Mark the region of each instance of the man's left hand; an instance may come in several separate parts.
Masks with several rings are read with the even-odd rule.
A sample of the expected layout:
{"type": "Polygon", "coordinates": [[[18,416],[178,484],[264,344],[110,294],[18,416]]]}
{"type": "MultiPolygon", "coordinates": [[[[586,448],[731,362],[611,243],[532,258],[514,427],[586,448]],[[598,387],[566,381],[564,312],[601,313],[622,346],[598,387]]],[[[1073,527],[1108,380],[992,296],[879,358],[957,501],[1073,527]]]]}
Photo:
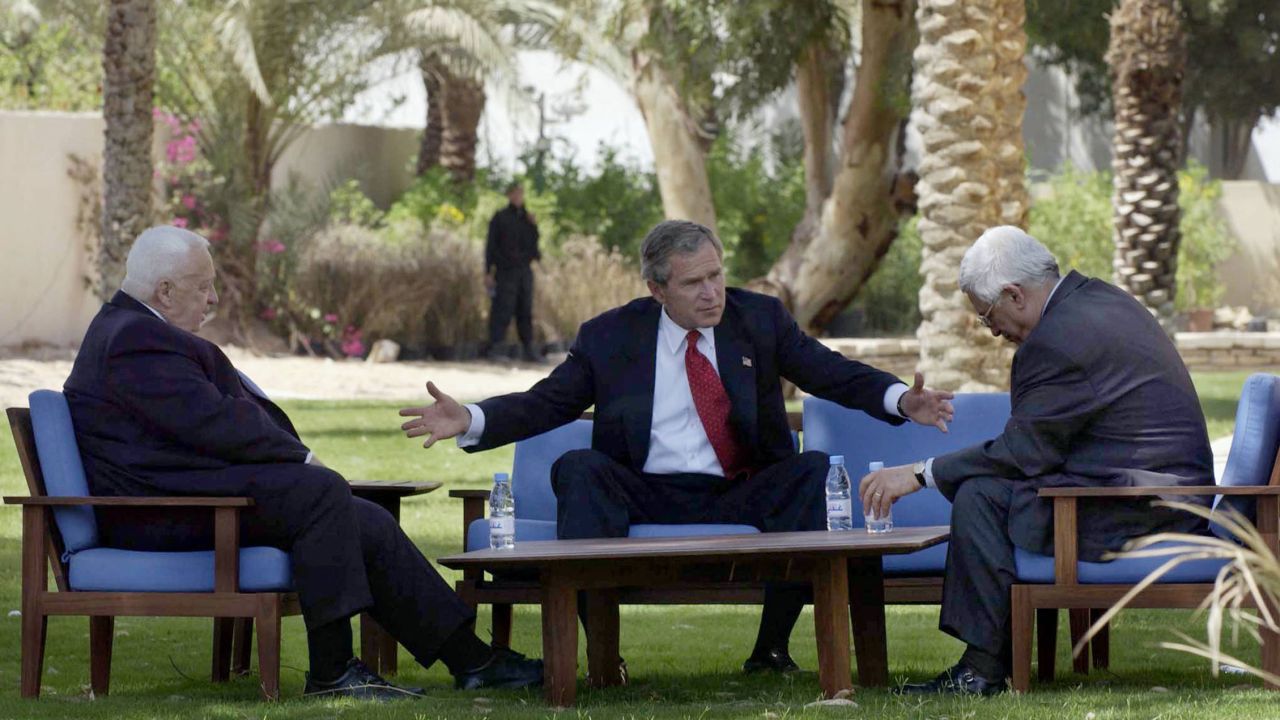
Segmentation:
{"type": "Polygon", "coordinates": [[[951,402],[955,395],[951,392],[931,390],[924,387],[924,375],[916,371],[913,386],[903,395],[901,403],[903,411],[907,417],[918,424],[935,426],[944,433],[948,432],[948,423],[954,419],[954,408],[951,402]]]}
{"type": "Polygon", "coordinates": [[[892,504],[898,499],[922,489],[914,474],[912,466],[905,465],[878,470],[867,475],[861,480],[859,494],[865,514],[875,513],[876,517],[887,517],[892,504]]]}

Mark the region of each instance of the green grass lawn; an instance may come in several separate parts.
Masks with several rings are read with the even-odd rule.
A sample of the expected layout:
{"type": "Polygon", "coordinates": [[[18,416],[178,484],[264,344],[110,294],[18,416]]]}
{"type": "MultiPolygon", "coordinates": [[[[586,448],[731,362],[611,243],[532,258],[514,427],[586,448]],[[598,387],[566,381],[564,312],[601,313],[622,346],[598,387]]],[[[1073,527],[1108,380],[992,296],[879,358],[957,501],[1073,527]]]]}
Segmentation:
{"type": "MultiPolygon", "coordinates": [[[[983,700],[903,699],[879,690],[858,690],[856,707],[805,707],[819,695],[812,618],[806,611],[793,638],[792,653],[806,672],[787,678],[741,676],[737,668],[750,650],[758,615],[756,607],[623,607],[621,643],[633,679],[629,687],[595,691],[580,685],[579,706],[560,717],[642,718],[719,717],[1012,718],[1072,719],[1280,717],[1279,697],[1260,690],[1257,682],[1231,677],[1211,678],[1206,663],[1157,647],[1177,631],[1203,637],[1203,620],[1181,611],[1134,611],[1123,614],[1113,628],[1112,671],[1086,676],[1070,675],[1064,620],[1059,643],[1059,679],[1024,696],[983,700]]],[[[365,717],[372,714],[366,705],[299,700],[306,661],[303,628],[298,618],[285,621],[282,679],[285,702],[260,704],[253,675],[219,687],[208,682],[211,622],[200,620],[125,618],[118,620],[111,697],[90,701],[88,694],[88,628],[84,618],[50,620],[44,697],[39,703],[19,700],[19,619],[6,615],[19,607],[19,512],[0,509],[0,718],[297,718],[365,717]]],[[[398,433],[397,402],[294,402],[284,404],[306,440],[325,461],[351,478],[443,480],[450,487],[487,487],[490,474],[511,467],[511,448],[475,455],[464,454],[449,442],[427,452],[398,433]]],[[[430,698],[378,707],[376,717],[413,719],[443,717],[535,718],[553,716],[536,691],[454,692],[442,667],[420,668],[402,651],[400,680],[427,686],[430,698]]],[[[888,612],[890,667],[894,679],[929,677],[957,659],[960,644],[936,631],[937,607],[891,607],[888,612]]],[[[442,491],[406,502],[402,523],[429,557],[437,557],[460,548],[461,507],[442,491]]],[[[1196,375],[1212,438],[1229,434],[1244,373],[1196,375]]],[[[0,492],[7,495],[27,493],[7,430],[0,433],[0,492]]],[[[513,645],[527,653],[541,654],[537,609],[517,609],[513,645]]],[[[1256,662],[1257,650],[1247,641],[1238,653],[1256,662]]],[[[479,627],[488,628],[488,614],[482,611],[479,627]]]]}

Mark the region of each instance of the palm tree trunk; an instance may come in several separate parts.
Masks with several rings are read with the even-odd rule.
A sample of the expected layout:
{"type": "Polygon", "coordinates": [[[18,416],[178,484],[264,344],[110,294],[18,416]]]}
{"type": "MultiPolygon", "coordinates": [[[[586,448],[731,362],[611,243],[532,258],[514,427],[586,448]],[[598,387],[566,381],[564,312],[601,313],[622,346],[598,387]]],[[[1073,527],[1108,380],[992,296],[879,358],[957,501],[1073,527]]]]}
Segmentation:
{"type": "MultiPolygon", "coordinates": [[[[895,100],[909,87],[911,54],[917,40],[911,0],[892,1],[864,0],[862,12],[862,53],[854,90],[846,110],[840,152],[828,197],[823,200],[815,232],[808,236],[798,227],[788,248],[766,276],[751,286],[778,296],[786,304],[802,328],[813,334],[822,330],[854,297],[896,237],[903,210],[895,195],[902,180],[897,138],[908,109],[895,100]]],[[[815,102],[804,110],[807,115],[827,111],[815,102]]],[[[820,142],[819,132],[805,137],[820,142]]],[[[806,156],[819,151],[807,148],[806,156]]]]}
{"type": "Polygon", "coordinates": [[[441,81],[443,92],[443,117],[440,156],[440,163],[449,173],[454,182],[465,184],[474,181],[476,165],[476,151],[478,143],[478,127],[486,101],[483,83],[478,80],[445,72],[441,81]]]}
{"type": "Polygon", "coordinates": [[[1026,45],[1024,0],[920,0],[917,17],[922,40],[915,52],[916,71],[913,98],[923,145],[918,189],[920,214],[919,229],[923,245],[921,272],[926,278],[919,297],[922,322],[917,334],[921,343],[921,369],[935,388],[965,391],[988,390],[1007,386],[1010,351],[979,324],[958,285],[958,268],[963,254],[984,230],[999,224],[1025,225],[1029,202],[1024,182],[1021,125],[1026,102],[1021,90],[1026,74],[1023,58],[1026,45]]]}
{"type": "Polygon", "coordinates": [[[105,300],[120,284],[124,275],[125,258],[133,240],[152,223],[152,188],[153,176],[152,153],[156,23],[154,0],[110,0],[103,53],[104,139],[103,174],[103,209],[101,223],[101,243],[97,257],[96,293],[105,300]]]}
{"type": "Polygon", "coordinates": [[[426,93],[426,122],[420,146],[416,169],[416,174],[420,176],[440,164],[441,149],[443,134],[443,116],[442,71],[439,57],[433,53],[423,53],[420,58],[419,66],[426,93]]]}
{"type": "Polygon", "coordinates": [[[1113,197],[1116,282],[1130,292],[1157,317],[1168,332],[1173,331],[1177,260],[1181,238],[1178,176],[1182,126],[1179,117],[1186,52],[1179,0],[1123,0],[1111,18],[1111,34],[1107,60],[1112,81],[1115,128],[1113,143],[1114,192],[1113,197]]]}
{"type": "Polygon", "coordinates": [[[643,117],[650,141],[664,212],[667,218],[691,220],[716,231],[716,215],[706,168],[706,156],[715,135],[703,132],[676,88],[659,66],[658,62],[645,51],[639,50],[632,53],[634,74],[633,93],[643,117]]]}

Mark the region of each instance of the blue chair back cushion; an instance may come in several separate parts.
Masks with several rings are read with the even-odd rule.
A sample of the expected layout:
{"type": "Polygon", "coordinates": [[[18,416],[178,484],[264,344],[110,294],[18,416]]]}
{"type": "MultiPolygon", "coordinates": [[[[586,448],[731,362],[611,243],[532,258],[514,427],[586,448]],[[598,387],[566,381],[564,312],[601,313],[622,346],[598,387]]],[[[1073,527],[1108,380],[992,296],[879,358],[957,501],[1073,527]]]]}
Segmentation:
{"type": "MultiPolygon", "coordinates": [[[[94,548],[75,553],[69,559],[68,580],[71,589],[80,591],[125,592],[214,592],[214,553],[210,551],[178,552],[148,552],[106,548],[94,548]]],[[[247,547],[240,550],[239,589],[243,592],[286,592],[292,589],[289,555],[282,550],[271,547],[247,547]]]]}
{"type": "MultiPolygon", "coordinates": [[[[843,455],[855,488],[873,461],[882,461],[887,466],[900,465],[962,449],[994,438],[1002,432],[1010,414],[1008,393],[958,394],[953,401],[956,412],[948,434],[915,424],[892,426],[868,415],[816,397],[805,398],[803,409],[805,450],[818,450],[831,455],[843,455]]],[[[901,499],[893,507],[895,526],[912,527],[950,524],[952,506],[937,490],[925,489],[901,499]]],[[[947,547],[946,543],[914,553],[884,557],[884,573],[895,576],[940,575],[944,569],[947,547]]],[[[853,523],[860,528],[864,525],[861,505],[855,491],[853,523]]]]}
{"type": "MultiPolygon", "coordinates": [[[[1245,381],[1237,409],[1232,445],[1220,484],[1224,486],[1263,486],[1268,485],[1280,440],[1280,377],[1270,374],[1258,373],[1250,376],[1245,381]]],[[[1223,497],[1218,506],[1233,507],[1251,520],[1255,518],[1253,499],[1241,497],[1223,497]]],[[[1227,535],[1221,527],[1214,523],[1213,531],[1220,536],[1227,535]]]]}
{"type": "Polygon", "coordinates": [[[517,518],[530,520],[549,521],[554,525],[557,518],[555,497],[550,480],[551,469],[556,460],[570,450],[591,448],[592,422],[587,420],[577,420],[540,435],[518,442],[515,447],[512,486],[515,502],[517,518]]]}
{"type": "MultiPolygon", "coordinates": [[[[51,390],[39,390],[30,394],[29,402],[36,449],[46,488],[46,494],[51,497],[82,497],[90,494],[75,436],[68,405],[63,393],[51,390]]],[[[55,521],[67,552],[72,553],[99,546],[99,537],[94,512],[91,507],[66,507],[53,510],[55,521]]]]}

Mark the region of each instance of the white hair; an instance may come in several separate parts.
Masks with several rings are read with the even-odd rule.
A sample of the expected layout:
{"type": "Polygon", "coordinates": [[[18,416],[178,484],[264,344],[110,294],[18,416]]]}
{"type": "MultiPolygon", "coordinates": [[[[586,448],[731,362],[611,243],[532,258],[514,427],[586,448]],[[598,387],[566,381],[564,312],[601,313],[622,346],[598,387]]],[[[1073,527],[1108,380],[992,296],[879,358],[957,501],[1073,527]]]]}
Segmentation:
{"type": "Polygon", "coordinates": [[[121,287],[125,293],[138,300],[145,301],[152,297],[160,283],[165,280],[176,281],[175,273],[181,273],[190,260],[192,251],[198,249],[208,251],[208,241],[201,236],[188,230],[172,226],[158,226],[147,229],[139,235],[133,244],[126,259],[126,275],[121,287]]]}
{"type": "Polygon", "coordinates": [[[1012,284],[1030,287],[1043,285],[1059,279],[1059,266],[1051,252],[1038,240],[1016,227],[1004,225],[991,228],[985,231],[966,252],[961,261],[959,275],[960,289],[985,303],[994,303],[1005,286],[1012,284]]]}

